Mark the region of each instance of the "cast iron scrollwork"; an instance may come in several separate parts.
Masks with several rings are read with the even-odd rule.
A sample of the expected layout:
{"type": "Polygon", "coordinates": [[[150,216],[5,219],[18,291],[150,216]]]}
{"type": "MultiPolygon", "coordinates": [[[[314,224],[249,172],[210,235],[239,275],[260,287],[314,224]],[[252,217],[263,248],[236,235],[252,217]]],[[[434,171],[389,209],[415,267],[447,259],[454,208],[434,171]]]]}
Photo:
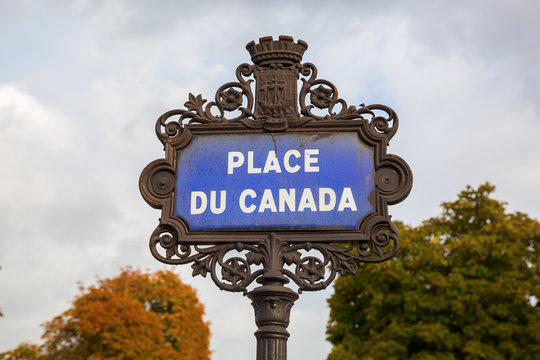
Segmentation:
{"type": "Polygon", "coordinates": [[[192,263],[193,275],[210,276],[217,286],[223,290],[247,293],[248,286],[258,279],[277,279],[285,284],[291,280],[298,286],[298,291],[315,291],[328,287],[338,274],[354,274],[359,262],[382,262],[392,257],[399,248],[399,234],[394,225],[383,217],[374,214],[367,217],[362,225],[372,234],[369,238],[342,244],[341,245],[327,242],[284,242],[277,233],[270,233],[268,237],[259,242],[232,242],[209,245],[190,244],[181,241],[174,226],[160,224],[150,238],[150,249],[154,257],[164,263],[175,265],[192,263]]]}
{"type": "Polygon", "coordinates": [[[317,68],[312,63],[305,63],[300,66],[300,73],[308,79],[301,78],[303,84],[300,92],[299,99],[301,114],[308,118],[319,121],[359,120],[364,120],[369,122],[369,129],[371,136],[376,138],[382,136],[386,137],[388,142],[393,136],[397,130],[398,126],[398,118],[395,112],[390,108],[384,105],[377,104],[371,105],[360,104],[358,108],[355,106],[348,106],[345,100],[338,98],[338,89],[330,82],[323,79],[317,79],[317,68]],[[311,111],[314,107],[327,110],[327,115],[317,115],[311,111]],[[338,112],[334,111],[337,106],[338,112]],[[309,98],[309,103],[305,102],[309,98]]]}
{"type": "Polygon", "coordinates": [[[185,109],[176,109],[168,111],[159,117],[156,124],[156,133],[161,142],[165,144],[170,139],[178,138],[182,133],[184,123],[214,124],[233,123],[253,116],[254,97],[251,88],[252,79],[246,80],[246,78],[253,74],[254,66],[244,63],[237,67],[236,74],[238,82],[230,82],[223,85],[216,92],[214,101],[209,102],[200,95],[189,94],[188,101],[184,103],[185,109]],[[235,111],[240,111],[235,117],[228,117],[228,114],[235,111]],[[246,107],[242,107],[245,99],[246,107]],[[174,120],[177,115],[178,119],[174,120]]]}
{"type": "Polygon", "coordinates": [[[185,123],[212,124],[230,124],[237,123],[249,128],[264,128],[270,131],[279,131],[300,126],[313,121],[334,121],[363,120],[369,122],[368,130],[373,137],[385,137],[388,143],[398,129],[398,117],[391,108],[378,104],[370,105],[348,106],[345,100],[338,98],[338,89],[329,81],[317,78],[317,67],[311,63],[292,63],[287,59],[278,59],[270,63],[263,62],[254,55],[255,66],[245,63],[238,66],[236,70],[237,81],[224,84],[216,92],[214,101],[209,102],[200,95],[189,94],[188,101],[184,103],[185,109],[177,109],[169,111],[160,116],[156,123],[156,133],[161,142],[164,143],[181,135],[185,123]],[[251,86],[254,81],[251,76],[259,77],[257,92],[260,98],[256,104],[254,93],[251,86]],[[302,85],[301,90],[297,97],[296,81],[301,76],[302,85]],[[328,111],[326,115],[318,115],[311,110],[315,108],[328,111]],[[298,116],[297,105],[302,116],[298,116]],[[261,94],[266,94],[265,100],[261,94]],[[264,81],[266,88],[262,85],[264,81]]]}

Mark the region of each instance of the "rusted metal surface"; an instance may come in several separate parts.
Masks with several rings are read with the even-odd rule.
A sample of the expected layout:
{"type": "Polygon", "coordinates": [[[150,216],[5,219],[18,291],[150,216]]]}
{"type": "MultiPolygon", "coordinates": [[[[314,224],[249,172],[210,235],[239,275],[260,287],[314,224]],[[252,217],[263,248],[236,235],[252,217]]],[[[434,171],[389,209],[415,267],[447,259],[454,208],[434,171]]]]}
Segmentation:
{"type": "MultiPolygon", "coordinates": [[[[291,280],[303,291],[314,291],[326,288],[338,274],[354,273],[359,262],[381,262],[389,259],[397,252],[400,242],[399,232],[391,222],[387,207],[403,200],[410,192],[412,185],[412,173],[408,165],[398,156],[387,154],[387,145],[398,129],[398,117],[392,109],[384,105],[350,106],[338,96],[337,88],[329,81],[317,78],[317,69],[312,63],[300,63],[308,44],[282,35],[278,40],[266,37],[246,45],[254,64],[241,64],[236,71],[237,81],[226,83],[218,89],[213,100],[209,102],[200,95],[190,94],[184,108],[168,111],[157,119],[156,134],[164,146],[165,157],[149,164],[140,176],[140,191],[149,205],[162,210],[161,219],[150,240],[150,249],[155,258],[167,264],[191,264],[193,275],[210,276],[221,290],[244,292],[252,299],[256,314],[258,347],[257,359],[286,360],[287,317],[297,295],[283,286],[291,280]],[[282,219],[271,221],[260,218],[252,224],[236,220],[243,214],[232,216],[232,225],[221,225],[214,220],[214,226],[205,223],[201,200],[212,195],[214,214],[225,209],[217,209],[217,193],[199,191],[200,199],[192,196],[192,204],[181,205],[190,198],[179,189],[187,180],[197,184],[197,179],[184,174],[197,159],[196,153],[205,150],[195,145],[200,139],[215,140],[215,147],[227,153],[225,137],[247,136],[253,139],[266,139],[268,156],[278,154],[277,145],[288,136],[327,137],[333,134],[355,134],[359,142],[373,158],[366,177],[364,190],[370,193],[363,198],[363,212],[358,211],[358,219],[344,225],[338,219],[327,223],[317,219],[285,225],[282,219]],[[262,285],[249,293],[247,289],[255,280],[262,285]],[[192,217],[191,212],[203,218],[192,217]],[[301,89],[296,88],[301,79],[301,89]]],[[[333,163],[332,174],[339,178],[340,167],[333,163]]],[[[270,182],[281,181],[281,174],[273,174],[270,182]]],[[[220,156],[218,152],[203,161],[208,163],[220,156]]],[[[241,163],[237,150],[232,168],[241,163]]],[[[341,166],[344,174],[349,165],[344,162],[341,166]]],[[[297,209],[290,209],[292,216],[298,215],[297,209]]],[[[204,165],[197,164],[195,169],[204,170],[204,165]]],[[[310,208],[313,213],[320,209],[310,208]]]]}

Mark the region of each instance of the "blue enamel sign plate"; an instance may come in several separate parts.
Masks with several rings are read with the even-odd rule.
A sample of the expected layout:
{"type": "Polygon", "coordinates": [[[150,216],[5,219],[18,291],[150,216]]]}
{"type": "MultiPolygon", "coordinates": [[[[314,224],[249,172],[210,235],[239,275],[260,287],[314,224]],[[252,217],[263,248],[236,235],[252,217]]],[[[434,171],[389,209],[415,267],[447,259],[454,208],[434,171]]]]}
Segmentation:
{"type": "Polygon", "coordinates": [[[362,143],[357,132],[308,132],[304,133],[261,133],[234,135],[229,134],[195,135],[187,147],[178,151],[175,207],[174,212],[186,221],[191,230],[284,230],[357,229],[362,218],[374,209],[370,200],[373,190],[374,158],[373,149],[362,143]]]}

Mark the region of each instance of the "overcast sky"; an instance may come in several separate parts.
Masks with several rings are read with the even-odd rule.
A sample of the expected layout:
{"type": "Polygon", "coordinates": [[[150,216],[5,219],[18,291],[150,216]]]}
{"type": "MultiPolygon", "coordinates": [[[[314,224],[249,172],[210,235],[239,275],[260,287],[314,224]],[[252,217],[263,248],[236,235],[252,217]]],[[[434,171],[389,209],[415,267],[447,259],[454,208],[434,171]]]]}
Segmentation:
{"type": "MultiPolygon", "coordinates": [[[[497,186],[495,198],[508,202],[508,209],[540,218],[540,41],[540,2],[536,1],[284,1],[131,1],[59,0],[44,1],[8,0],[0,1],[0,310],[0,351],[11,349],[24,340],[40,342],[41,324],[67,309],[77,292],[77,281],[89,285],[97,279],[116,275],[126,265],[152,270],[164,268],[148,251],[148,239],[157,224],[159,212],[146,204],[138,192],[138,175],[149,162],[164,155],[154,132],[155,119],[165,111],[183,106],[190,91],[211,100],[219,86],[234,79],[236,65],[251,61],[244,45],[263,36],[291,35],[310,44],[303,61],[316,64],[320,77],[333,82],[349,105],[381,103],[392,107],[400,116],[400,127],[388,150],[406,160],[414,172],[413,191],[403,203],[389,208],[394,218],[413,225],[440,213],[440,202],[451,200],[467,185],[477,186],[487,180],[497,186]]],[[[211,321],[213,360],[251,360],[255,358],[255,326],[250,301],[240,294],[220,292],[210,279],[191,277],[191,266],[173,268],[185,282],[194,285],[211,321]]],[[[291,312],[289,359],[325,359],[331,347],[325,340],[329,290],[302,294],[291,312]]]]}

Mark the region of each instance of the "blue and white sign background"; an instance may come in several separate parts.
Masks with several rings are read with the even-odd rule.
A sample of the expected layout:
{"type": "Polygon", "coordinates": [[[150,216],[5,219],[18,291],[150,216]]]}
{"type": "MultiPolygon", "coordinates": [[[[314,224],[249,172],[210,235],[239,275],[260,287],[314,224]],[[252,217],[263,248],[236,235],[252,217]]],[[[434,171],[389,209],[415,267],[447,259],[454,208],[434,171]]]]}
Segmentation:
{"type": "Polygon", "coordinates": [[[195,135],[190,144],[178,153],[175,214],[185,219],[191,230],[233,230],[352,229],[357,228],[362,218],[374,208],[368,199],[374,187],[373,180],[373,150],[361,142],[356,132],[331,133],[327,132],[285,134],[195,135]]]}

